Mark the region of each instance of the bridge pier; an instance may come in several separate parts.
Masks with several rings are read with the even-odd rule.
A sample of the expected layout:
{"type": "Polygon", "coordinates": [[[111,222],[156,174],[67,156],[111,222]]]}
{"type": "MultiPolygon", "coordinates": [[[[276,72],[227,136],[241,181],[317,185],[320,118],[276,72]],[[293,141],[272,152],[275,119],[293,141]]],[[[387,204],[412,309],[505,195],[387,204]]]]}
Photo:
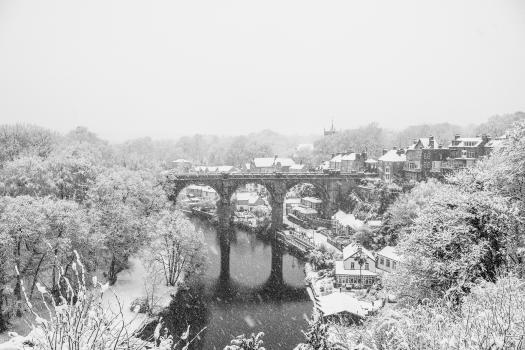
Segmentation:
{"type": "Polygon", "coordinates": [[[283,248],[277,239],[271,239],[271,253],[272,251],[271,260],[271,271],[270,276],[268,281],[270,285],[274,286],[277,285],[281,285],[284,283],[283,274],[283,248]]]}
{"type": "Polygon", "coordinates": [[[222,281],[228,281],[230,278],[230,247],[232,226],[231,221],[232,206],[229,198],[221,198],[217,203],[218,231],[221,263],[219,279],[222,281]]]}

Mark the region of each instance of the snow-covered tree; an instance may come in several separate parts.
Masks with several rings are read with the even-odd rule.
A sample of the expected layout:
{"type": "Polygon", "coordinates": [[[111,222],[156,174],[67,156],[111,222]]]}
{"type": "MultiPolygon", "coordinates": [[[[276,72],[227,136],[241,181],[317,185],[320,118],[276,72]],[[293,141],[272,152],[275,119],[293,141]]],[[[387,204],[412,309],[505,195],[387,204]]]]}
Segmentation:
{"type": "Polygon", "coordinates": [[[444,185],[428,201],[427,205],[421,208],[413,223],[402,232],[398,249],[404,260],[396,274],[392,276],[390,285],[403,297],[410,297],[417,301],[426,298],[440,298],[448,295],[454,300],[470,290],[478,280],[496,281],[500,269],[510,268],[514,264],[513,257],[516,253],[519,241],[519,222],[514,208],[506,199],[487,191],[469,192],[461,191],[457,186],[444,185]]]}
{"type": "Polygon", "coordinates": [[[194,225],[178,211],[173,212],[165,211],[157,223],[155,228],[152,246],[150,252],[151,256],[160,266],[165,278],[165,282],[167,286],[175,286],[191,273],[195,273],[199,271],[204,261],[204,251],[205,247],[204,238],[202,232],[196,230],[194,225]]]}

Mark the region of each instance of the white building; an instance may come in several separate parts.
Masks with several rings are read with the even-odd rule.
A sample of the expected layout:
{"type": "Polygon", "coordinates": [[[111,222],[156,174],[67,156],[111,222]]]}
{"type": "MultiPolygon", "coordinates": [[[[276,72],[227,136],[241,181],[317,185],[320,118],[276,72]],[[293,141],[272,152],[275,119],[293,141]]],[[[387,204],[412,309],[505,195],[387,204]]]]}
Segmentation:
{"type": "Polygon", "coordinates": [[[378,269],[388,272],[392,272],[397,270],[402,261],[402,257],[396,253],[396,247],[390,246],[386,246],[377,253],[376,261],[376,265],[378,269]]]}
{"type": "Polygon", "coordinates": [[[234,196],[237,211],[251,211],[255,207],[261,205],[265,205],[266,203],[260,196],[255,193],[249,192],[237,192],[234,196]]]}
{"type": "Polygon", "coordinates": [[[268,157],[266,158],[254,158],[250,165],[250,172],[261,173],[269,173],[278,171],[281,172],[289,172],[291,167],[295,165],[295,162],[290,158],[268,157]]]}
{"type": "Polygon", "coordinates": [[[350,235],[363,226],[363,221],[356,219],[354,215],[349,213],[345,213],[340,210],[332,216],[332,226],[337,236],[344,235],[350,235]]]}
{"type": "Polygon", "coordinates": [[[343,261],[335,261],[335,270],[336,282],[342,286],[349,287],[359,285],[367,287],[373,285],[377,278],[375,258],[371,252],[355,243],[352,243],[343,249],[343,261]]]}
{"type": "Polygon", "coordinates": [[[217,193],[212,187],[203,185],[189,185],[185,190],[186,195],[189,197],[193,197],[206,199],[213,200],[218,200],[218,195],[217,193]]]}

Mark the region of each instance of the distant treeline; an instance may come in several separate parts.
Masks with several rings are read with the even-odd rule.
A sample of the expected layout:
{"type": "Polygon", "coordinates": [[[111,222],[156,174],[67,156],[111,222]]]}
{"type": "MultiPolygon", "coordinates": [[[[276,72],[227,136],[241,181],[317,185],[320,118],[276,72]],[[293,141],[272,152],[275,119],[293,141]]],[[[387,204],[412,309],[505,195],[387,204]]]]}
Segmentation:
{"type": "Polygon", "coordinates": [[[4,163],[25,154],[31,154],[45,157],[53,150],[64,146],[72,141],[89,144],[91,150],[94,144],[98,151],[93,156],[110,163],[134,169],[157,167],[168,167],[171,161],[180,158],[188,159],[196,164],[211,165],[233,165],[238,167],[256,157],[293,157],[296,162],[317,166],[320,162],[329,158],[331,154],[350,150],[368,153],[369,157],[378,158],[384,148],[407,147],[415,139],[432,135],[446,147],[454,135],[473,136],[484,133],[493,136],[501,136],[516,121],[525,119],[525,112],[493,116],[486,122],[477,125],[461,126],[449,123],[429,124],[410,126],[400,131],[393,131],[382,127],[376,123],[353,129],[342,130],[331,136],[316,135],[283,135],[269,130],[238,136],[221,136],[196,134],[192,136],[186,136],[173,140],[154,140],[148,137],[134,139],[118,144],[112,144],[100,139],[86,128],[80,127],[63,136],[41,127],[26,125],[0,125],[0,163],[4,163]],[[313,151],[307,147],[297,148],[302,143],[314,144],[313,151]]]}

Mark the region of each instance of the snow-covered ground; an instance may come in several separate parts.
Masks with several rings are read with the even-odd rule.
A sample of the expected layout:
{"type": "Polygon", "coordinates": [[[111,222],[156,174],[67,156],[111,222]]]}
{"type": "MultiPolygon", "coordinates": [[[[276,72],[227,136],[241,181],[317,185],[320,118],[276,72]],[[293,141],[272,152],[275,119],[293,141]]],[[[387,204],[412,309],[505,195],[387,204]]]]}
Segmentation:
{"type": "MultiPolygon", "coordinates": [[[[146,319],[146,315],[142,314],[137,314],[130,310],[130,306],[134,299],[146,296],[146,284],[151,290],[151,278],[139,258],[130,258],[130,268],[123,271],[118,274],[117,283],[105,292],[103,298],[103,303],[106,303],[107,307],[116,313],[120,311],[119,302],[125,322],[129,324],[129,330],[135,329],[141,326],[146,319]]],[[[10,320],[11,324],[8,332],[0,333],[0,350],[13,349],[13,344],[18,344],[19,340],[12,342],[9,333],[14,332],[21,335],[27,335],[31,330],[30,321],[27,317],[17,318],[10,320]]],[[[176,293],[175,288],[163,286],[161,278],[155,290],[154,297],[156,309],[168,306],[171,300],[171,295],[176,293]]]]}

